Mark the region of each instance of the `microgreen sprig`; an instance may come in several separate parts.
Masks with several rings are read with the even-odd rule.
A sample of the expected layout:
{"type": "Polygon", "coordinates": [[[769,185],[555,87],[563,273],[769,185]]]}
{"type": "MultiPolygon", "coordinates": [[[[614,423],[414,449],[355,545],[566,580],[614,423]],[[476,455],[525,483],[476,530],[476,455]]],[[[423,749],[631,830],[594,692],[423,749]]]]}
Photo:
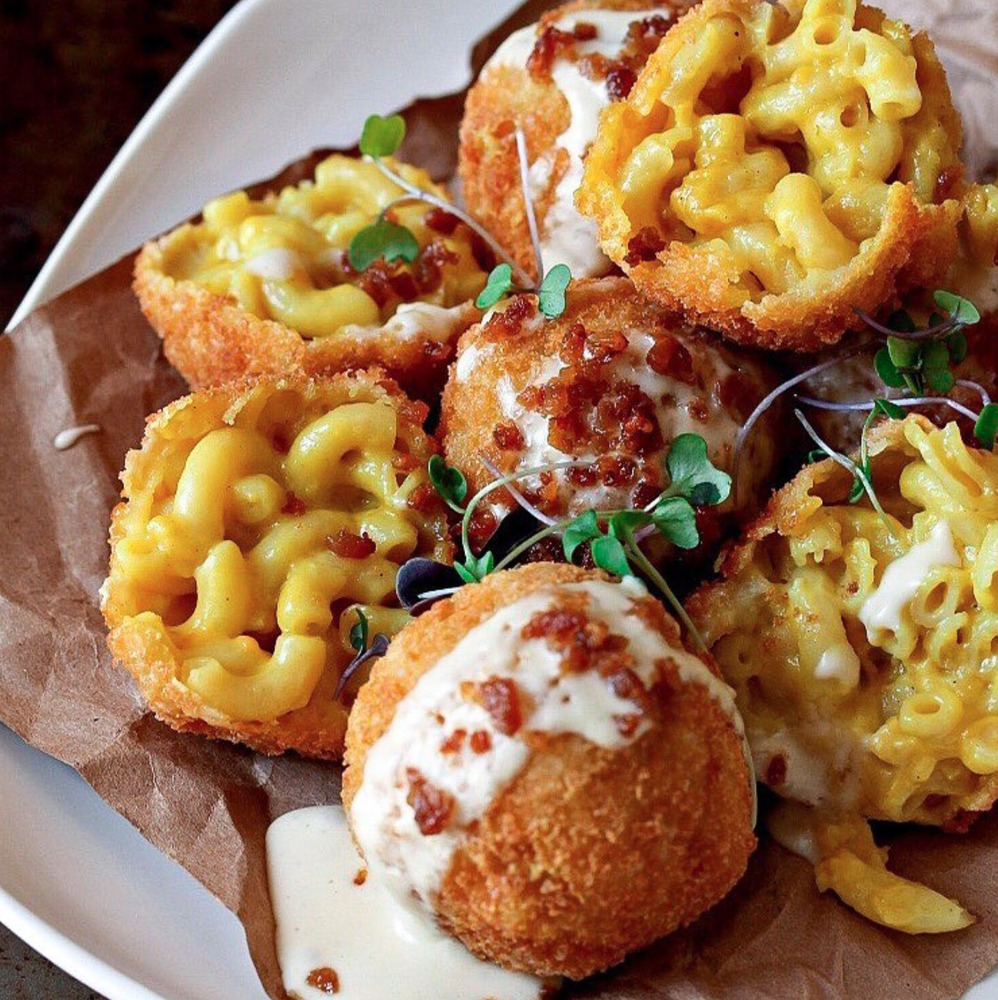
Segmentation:
{"type": "Polygon", "coordinates": [[[340,697],[350,680],[361,667],[372,659],[386,655],[390,640],[388,636],[380,632],[375,634],[369,646],[368,644],[369,630],[369,622],[366,615],[360,608],[356,608],[357,621],[349,630],[349,641],[356,654],[343,670],[333,694],[334,700],[340,697]]]}
{"type": "MultiPolygon", "coordinates": [[[[441,497],[462,515],[461,536],[463,556],[454,566],[461,579],[470,584],[511,565],[536,544],[553,535],[560,535],[565,558],[571,562],[581,547],[588,544],[594,565],[616,576],[636,575],[637,569],[660,590],[693,637],[706,648],[668,584],[640,548],[639,532],[650,529],[678,548],[695,549],[701,541],[696,523],[696,508],[721,505],[731,493],[731,477],[711,464],[704,439],[696,434],[682,434],[674,440],[664,462],[670,482],[654,500],[642,509],[587,510],[576,516],[557,520],[546,518],[546,522],[497,561],[490,550],[478,555],[471,548],[469,527],[476,508],[492,492],[504,488],[519,502],[524,499],[513,484],[547,472],[592,464],[588,462],[565,461],[500,475],[481,489],[462,507],[467,490],[463,475],[439,459],[433,462],[430,478],[441,497]]],[[[526,501],[526,509],[533,514],[536,510],[526,501]]]]}

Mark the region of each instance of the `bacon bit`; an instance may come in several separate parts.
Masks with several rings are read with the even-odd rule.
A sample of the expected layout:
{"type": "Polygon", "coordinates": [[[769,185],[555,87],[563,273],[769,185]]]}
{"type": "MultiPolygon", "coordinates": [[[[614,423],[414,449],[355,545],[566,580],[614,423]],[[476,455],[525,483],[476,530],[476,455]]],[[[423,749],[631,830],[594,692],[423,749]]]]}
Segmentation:
{"type": "Polygon", "coordinates": [[[500,732],[508,736],[514,735],[522,726],[522,716],[518,689],[513,681],[507,678],[492,677],[478,685],[479,702],[492,718],[500,732]]]}
{"type": "Polygon", "coordinates": [[[624,700],[638,701],[646,694],[646,689],[634,671],[628,667],[620,667],[607,677],[609,685],[616,696],[624,700]]]}
{"type": "Polygon", "coordinates": [[[787,762],[785,757],[780,753],[771,758],[766,767],[764,779],[765,784],[773,788],[778,788],[785,783],[787,775],[787,762]]]}
{"type": "Polygon", "coordinates": [[[620,101],[626,99],[632,90],[637,78],[633,70],[622,63],[616,62],[610,68],[605,76],[608,95],[612,101],[620,101]]]}
{"type": "Polygon", "coordinates": [[[628,343],[626,336],[621,331],[591,332],[579,321],[570,326],[563,338],[559,353],[563,361],[568,365],[593,363],[600,365],[607,363],[627,349],[628,343]]]}
{"type": "Polygon", "coordinates": [[[516,128],[516,123],[513,119],[507,118],[502,120],[493,128],[493,136],[498,139],[503,139],[514,135],[516,128]]]}
{"type": "Polygon", "coordinates": [[[459,262],[459,256],[442,242],[436,241],[426,247],[420,254],[411,266],[415,283],[422,295],[428,295],[438,290],[443,282],[443,270],[446,266],[455,264],[459,262]]]}
{"type": "Polygon", "coordinates": [[[689,351],[678,338],[668,333],[663,333],[655,338],[655,342],[649,350],[646,359],[647,363],[652,370],[665,377],[669,377],[688,385],[695,385],[697,380],[692,357],[689,351]]]}
{"type": "Polygon", "coordinates": [[[687,404],[687,411],[692,418],[700,423],[706,424],[709,420],[710,416],[709,408],[705,400],[701,397],[696,397],[687,404]]]}
{"type": "Polygon", "coordinates": [[[980,811],[961,810],[961,809],[951,818],[944,822],[942,829],[947,833],[958,833],[963,834],[968,832],[981,815],[980,811]]]}
{"type": "Polygon", "coordinates": [[[528,640],[537,638],[554,639],[556,645],[561,646],[573,641],[585,641],[585,629],[589,619],[582,612],[565,609],[555,608],[536,613],[521,630],[521,637],[528,640]]]}
{"type": "Polygon", "coordinates": [[[610,59],[599,53],[593,53],[579,58],[576,64],[578,70],[582,76],[592,81],[598,82],[606,78],[612,64],[610,59]]]}
{"type": "Polygon", "coordinates": [[[547,26],[538,38],[527,61],[527,69],[531,76],[540,81],[550,80],[553,63],[559,58],[566,58],[573,53],[576,39],[574,34],[560,30],[552,26],[547,26]]]}
{"type": "Polygon", "coordinates": [[[336,536],[326,536],[326,546],[333,554],[343,558],[354,560],[366,558],[374,553],[377,548],[376,543],[368,536],[366,532],[361,535],[357,535],[341,528],[336,536]]]}
{"type": "Polygon", "coordinates": [[[618,731],[623,737],[627,738],[632,736],[640,723],[641,719],[641,714],[633,714],[615,715],[614,720],[618,731]]]}
{"type": "Polygon", "coordinates": [[[389,280],[389,284],[393,292],[404,302],[411,302],[419,297],[420,290],[415,279],[412,274],[406,271],[402,271],[392,276],[389,280]]]}
{"type": "Polygon", "coordinates": [[[425,225],[429,228],[444,235],[452,235],[460,222],[457,216],[438,207],[432,207],[424,216],[423,220],[425,225]]]}
{"type": "Polygon", "coordinates": [[[335,994],[339,992],[340,986],[338,974],[332,968],[326,967],[322,967],[313,970],[309,973],[306,979],[306,983],[310,986],[326,994],[335,994]]]}
{"type": "Polygon", "coordinates": [[[281,513],[287,514],[296,517],[304,515],[307,509],[305,502],[298,497],[290,489],[287,493],[284,503],[281,509],[281,513]]]}
{"type": "Polygon", "coordinates": [[[357,872],[353,880],[354,885],[361,886],[365,884],[368,876],[368,871],[365,867],[357,870],[357,872]]]}
{"type": "Polygon", "coordinates": [[[643,227],[628,241],[628,251],[624,259],[626,264],[633,267],[643,262],[654,260],[659,252],[665,248],[666,243],[661,234],[653,227],[643,227]]]}
{"type": "Polygon", "coordinates": [[[514,424],[498,424],[493,431],[493,440],[498,447],[504,450],[511,450],[518,451],[523,449],[525,444],[524,438],[522,433],[518,426],[514,424]]]}
{"type": "Polygon", "coordinates": [[[576,487],[584,487],[591,486],[597,482],[597,472],[592,466],[572,468],[567,471],[567,477],[570,483],[576,487]]]}
{"type": "Polygon", "coordinates": [[[438,494],[432,484],[427,482],[418,485],[406,500],[407,506],[424,514],[433,513],[439,506],[440,502],[438,494]]]}
{"type": "MultiPolygon", "coordinates": [[[[632,460],[619,456],[602,456],[597,463],[602,482],[606,486],[612,488],[624,486],[632,482],[636,473],[636,465],[632,460]]],[[[635,415],[635,419],[640,420],[640,415],[635,415]]]]}
{"type": "MultiPolygon", "coordinates": [[[[473,512],[469,525],[469,538],[474,548],[479,549],[485,545],[498,527],[498,518],[492,510],[480,504],[473,512]]],[[[456,525],[455,538],[459,538],[460,532],[459,526],[456,525]]]]}
{"type": "Polygon", "coordinates": [[[751,413],[762,394],[752,380],[739,372],[735,372],[725,378],[720,384],[718,390],[718,399],[728,414],[734,417],[740,422],[744,422],[751,413]]]}
{"type": "Polygon", "coordinates": [[[460,751],[467,737],[467,731],[463,729],[455,729],[443,742],[440,748],[440,752],[444,754],[452,754],[460,751]]]}
{"type": "Polygon", "coordinates": [[[493,314],[484,330],[489,340],[500,340],[514,337],[519,334],[525,321],[534,315],[537,308],[533,298],[527,295],[518,295],[505,310],[493,314]]]}
{"type": "Polygon", "coordinates": [[[943,170],[938,177],[934,188],[934,202],[939,203],[953,197],[955,189],[963,179],[963,167],[959,165],[950,165],[943,170]]]}
{"type": "Polygon", "coordinates": [[[272,432],[270,438],[271,444],[275,451],[282,454],[286,454],[290,449],[290,442],[288,437],[284,430],[276,427],[272,432]]]}
{"type": "Polygon", "coordinates": [[[421,833],[425,836],[438,835],[445,829],[453,814],[455,803],[454,797],[430,783],[417,769],[409,767],[405,772],[410,788],[407,801],[414,811],[416,823],[421,833]]]}
{"type": "Polygon", "coordinates": [[[484,730],[476,730],[471,736],[470,745],[473,752],[477,754],[482,754],[488,752],[492,746],[492,740],[490,734],[484,730]]]}
{"type": "Polygon", "coordinates": [[[656,499],[661,492],[661,487],[657,482],[653,482],[643,478],[636,486],[632,495],[632,505],[637,508],[642,508],[646,506],[656,499]]]}
{"type": "Polygon", "coordinates": [[[596,25],[589,22],[578,22],[575,26],[572,33],[575,39],[581,41],[587,41],[595,39],[598,33],[596,25]]]}

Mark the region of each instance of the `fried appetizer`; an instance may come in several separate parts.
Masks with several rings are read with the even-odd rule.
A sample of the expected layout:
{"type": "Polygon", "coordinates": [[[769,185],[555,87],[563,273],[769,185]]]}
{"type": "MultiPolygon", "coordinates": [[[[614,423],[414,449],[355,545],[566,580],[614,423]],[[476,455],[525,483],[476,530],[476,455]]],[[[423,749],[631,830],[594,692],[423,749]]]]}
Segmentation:
{"type": "Polygon", "coordinates": [[[854,0],[706,0],[673,28],[645,66],[627,100],[604,110],[576,202],[599,226],[600,245],[644,292],[739,341],[762,347],[807,350],[835,341],[858,323],[853,307],[872,312],[907,287],[932,287],[946,272],[956,252],[964,184],[958,156],[962,130],[942,68],[927,37],[854,0]]]}
{"type": "MultiPolygon", "coordinates": [[[[250,374],[285,373],[299,368],[316,374],[380,364],[411,392],[427,397],[439,386],[460,334],[479,314],[471,301],[486,283],[482,265],[491,266],[490,254],[468,227],[443,210],[413,201],[392,208],[386,217],[411,231],[420,245],[413,262],[377,260],[360,273],[351,267],[347,252],[353,238],[404,192],[372,163],[336,154],[317,165],[314,179],[255,200],[242,190],[214,200],[205,206],[201,222],[184,225],[144,247],[136,262],[135,289],[144,313],[163,340],[166,356],[194,388],[250,374]]],[[[423,170],[386,160],[409,184],[445,197],[423,170]]]]}
{"type": "Polygon", "coordinates": [[[942,931],[964,926],[971,918],[958,905],[888,873],[863,820],[914,821],[960,831],[998,798],[998,454],[966,445],[955,422],[939,429],[919,415],[875,427],[869,436],[873,486],[882,514],[867,500],[850,505],[851,474],[831,460],[809,466],[774,497],[766,512],[722,562],[723,579],[696,592],[686,606],[737,695],[760,778],[781,796],[817,810],[787,842],[806,840],[822,888],[831,888],[871,919],[907,931],[942,931]]]}
{"type": "Polygon", "coordinates": [[[267,754],[293,749],[307,755],[335,759],[342,753],[348,708],[361,677],[339,691],[341,674],[353,656],[349,633],[362,611],[372,632],[395,633],[407,617],[393,599],[397,566],[412,555],[447,557],[446,518],[427,479],[426,464],[435,447],[421,428],[427,409],[406,399],[392,382],[375,372],[350,375],[261,379],[198,391],[151,416],[141,448],[128,454],[123,475],[123,499],[112,516],[110,573],[101,594],[114,657],[133,674],[150,709],[173,728],[245,743],[267,754]]]}
{"type": "Polygon", "coordinates": [[[344,798],[353,832],[373,878],[383,879],[400,898],[423,908],[481,958],[544,976],[582,977],[620,962],[627,954],[690,922],[727,893],[742,874],[753,847],[754,782],[732,693],[712,668],[683,648],[676,624],[634,578],[622,583],[575,567],[536,564],[488,576],[415,619],[397,636],[359,694],[348,729],[344,798]]]}
{"type": "MultiPolygon", "coordinates": [[[[543,320],[532,296],[520,296],[463,335],[443,397],[441,431],[447,462],[463,470],[473,493],[495,478],[482,459],[503,473],[576,460],[579,467],[550,469],[517,484],[545,515],[557,517],[593,509],[644,507],[666,487],[664,459],[674,438],[686,432],[703,436],[713,465],[729,473],[737,430],[776,381],[762,363],[721,346],[715,337],[693,331],[640,295],[626,278],[604,278],[571,283],[565,311],[557,320],[543,320]]],[[[778,459],[776,442],[768,427],[751,437],[742,461],[744,476],[739,493],[740,511],[760,499],[778,459]]],[[[514,501],[502,490],[492,495],[493,515],[509,510],[514,501]]],[[[708,538],[712,535],[709,524],[700,524],[708,538]]],[[[702,518],[714,517],[713,509],[702,512],[702,518]]]]}
{"type": "Polygon", "coordinates": [[[524,270],[539,280],[523,198],[515,129],[523,129],[529,166],[529,190],[536,214],[545,269],[565,262],[576,278],[605,275],[613,266],[597,246],[595,224],[577,213],[574,197],[582,177],[583,159],[595,135],[599,110],[608,103],[626,97],[644,63],[681,12],[687,9],[693,0],[582,0],[549,11],[539,22],[511,34],[494,54],[468,93],[460,132],[459,169],[464,200],[472,213],[499,236],[506,249],[524,270]]]}

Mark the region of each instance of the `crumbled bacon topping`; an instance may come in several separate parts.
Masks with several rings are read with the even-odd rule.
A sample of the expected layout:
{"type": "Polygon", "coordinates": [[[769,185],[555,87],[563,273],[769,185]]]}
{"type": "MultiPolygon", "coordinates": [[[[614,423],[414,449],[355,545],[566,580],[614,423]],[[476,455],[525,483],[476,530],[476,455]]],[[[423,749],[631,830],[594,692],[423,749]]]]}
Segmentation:
{"type": "Polygon", "coordinates": [[[368,870],[365,868],[359,868],[352,882],[357,886],[361,886],[365,884],[368,876],[368,870]]]}
{"type": "Polygon", "coordinates": [[[425,225],[429,228],[444,235],[452,235],[460,221],[457,216],[438,207],[432,207],[425,214],[423,220],[425,225]]]}
{"type": "Polygon", "coordinates": [[[527,61],[527,70],[534,79],[542,81],[550,79],[554,63],[560,58],[568,58],[574,55],[576,36],[570,32],[563,31],[553,26],[547,26],[541,32],[527,61]]]}
{"type": "Polygon", "coordinates": [[[438,494],[432,484],[426,482],[418,485],[407,498],[406,505],[411,508],[425,514],[431,513],[438,509],[440,502],[438,494]]]}
{"type": "Polygon", "coordinates": [[[467,731],[459,728],[454,730],[449,736],[445,738],[440,747],[440,752],[444,754],[451,754],[459,752],[462,748],[467,737],[467,731]]]}
{"type": "Polygon", "coordinates": [[[648,352],[646,360],[649,367],[658,374],[671,378],[688,385],[695,385],[697,381],[692,355],[678,338],[667,332],[661,332],[655,337],[655,342],[648,352]]]}
{"type": "Polygon", "coordinates": [[[534,300],[529,295],[519,295],[504,309],[493,314],[484,328],[487,337],[491,340],[501,340],[513,337],[519,334],[524,323],[536,313],[536,306],[534,300]]]}
{"type": "Polygon", "coordinates": [[[477,754],[482,754],[488,752],[492,746],[492,742],[490,734],[484,730],[477,730],[471,734],[470,745],[473,752],[477,754]]]}
{"type": "Polygon", "coordinates": [[[335,994],[339,992],[340,986],[339,977],[335,970],[329,967],[323,967],[311,970],[306,979],[306,984],[321,992],[328,994],[335,994]]]}
{"type": "Polygon", "coordinates": [[[780,753],[771,758],[766,767],[764,781],[769,787],[778,788],[785,783],[787,775],[787,762],[785,757],[780,753]]]}
{"type": "Polygon", "coordinates": [[[497,424],[493,431],[493,440],[500,449],[519,451],[523,449],[525,444],[523,435],[519,427],[512,423],[497,424]]]}
{"type": "Polygon", "coordinates": [[[343,558],[356,560],[365,558],[373,554],[377,547],[375,542],[365,533],[358,535],[341,528],[336,536],[327,536],[326,541],[327,548],[335,555],[343,558]]]}
{"type": "Polygon", "coordinates": [[[299,517],[305,514],[307,507],[304,501],[298,497],[295,493],[289,490],[286,495],[286,497],[281,509],[282,513],[295,517],[299,517]]]}
{"type": "Polygon", "coordinates": [[[409,767],[406,771],[406,776],[409,783],[409,793],[406,800],[414,811],[416,823],[421,833],[425,836],[439,835],[447,826],[454,812],[455,802],[453,796],[432,784],[415,768],[409,767]]]}
{"type": "Polygon", "coordinates": [[[643,262],[647,262],[655,259],[658,253],[664,249],[666,244],[665,240],[658,230],[653,227],[643,227],[628,241],[628,251],[623,261],[629,266],[633,267],[643,262]]]}
{"type": "Polygon", "coordinates": [[[477,686],[476,699],[489,714],[499,731],[508,736],[512,736],[521,728],[523,720],[518,687],[510,678],[491,677],[477,686]]]}

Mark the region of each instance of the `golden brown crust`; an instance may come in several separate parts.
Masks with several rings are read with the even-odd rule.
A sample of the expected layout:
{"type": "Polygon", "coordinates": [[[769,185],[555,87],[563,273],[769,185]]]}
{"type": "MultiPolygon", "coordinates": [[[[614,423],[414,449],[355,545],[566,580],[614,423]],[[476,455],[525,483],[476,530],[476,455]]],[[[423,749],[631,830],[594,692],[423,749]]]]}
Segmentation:
{"type": "MultiPolygon", "coordinates": [[[[655,722],[648,734],[621,750],[604,750],[574,735],[530,736],[533,753],[518,777],[494,802],[475,831],[459,848],[437,899],[437,919],[477,954],[508,967],[578,979],[619,962],[628,953],[693,920],[726,893],[741,875],[756,841],[751,831],[751,796],[741,744],[728,718],[702,687],[670,677],[654,701],[655,722]]],[[[604,578],[603,574],[550,564],[536,564],[491,576],[432,608],[400,633],[358,697],[348,730],[343,800],[348,810],[362,780],[367,751],[387,730],[398,704],[420,677],[488,615],[541,587],[604,578]]],[[[671,644],[678,643],[678,629],[656,600],[641,600],[642,618],[671,644]]]]}
{"type": "MultiPolygon", "coordinates": [[[[490,65],[468,91],[461,125],[458,168],[463,199],[471,212],[491,232],[495,234],[511,257],[535,280],[539,280],[523,201],[514,129],[518,124],[524,132],[530,165],[552,153],[557,139],[571,123],[568,102],[552,81],[536,79],[524,66],[490,65]]],[[[673,17],[691,5],[687,0],[575,0],[546,13],[540,23],[544,26],[555,24],[562,15],[581,10],[654,10],[664,16],[673,17]]],[[[555,156],[552,171],[535,197],[534,209],[541,230],[554,199],[554,193],[567,168],[568,153],[561,151],[555,156]]]]}
{"type": "MultiPolygon", "coordinates": [[[[628,260],[637,228],[625,209],[618,174],[635,146],[645,135],[642,122],[658,113],[660,93],[670,80],[670,59],[702,33],[709,20],[720,15],[749,16],[762,0],[706,0],[682,18],[651,57],[627,100],[612,106],[602,114],[598,136],[587,158],[585,178],[577,199],[581,210],[598,222],[601,249],[628,274],[642,292],[691,319],[716,329],[735,342],[773,350],[809,351],[838,342],[847,331],[861,326],[855,308],[873,312],[909,289],[930,286],[944,276],[957,251],[962,171],[958,165],[946,170],[948,185],[937,185],[936,204],[916,196],[913,183],[891,183],[881,227],[844,268],[837,269],[834,282],[816,289],[805,284],[786,292],[740,302],[731,291],[743,277],[734,262],[707,244],[696,246],[666,237],[662,248],[628,260]]],[[[960,144],[960,120],[950,101],[945,77],[928,39],[917,35],[915,49],[919,62],[919,84],[929,79],[943,91],[935,103],[941,124],[955,149],[960,144]]],[[[799,14],[802,3],[788,5],[799,14]]]]}
{"type": "Polygon", "coordinates": [[[444,341],[431,336],[400,338],[382,328],[377,331],[345,328],[325,338],[308,339],[278,321],[261,318],[241,308],[232,298],[218,295],[190,280],[177,280],[164,272],[163,250],[173,233],[146,244],[136,259],[134,289],[144,314],[164,342],[164,354],[194,389],[246,376],[289,373],[297,370],[310,374],[327,374],[375,366],[383,367],[408,393],[430,401],[438,395],[461,333],[481,315],[472,302],[456,308],[454,332],[444,341]]]}
{"type": "MultiPolygon", "coordinates": [[[[101,592],[101,607],[109,631],[108,645],[116,661],[132,674],[147,705],[157,718],[177,730],[242,743],[268,755],[294,750],[306,756],[336,760],[342,756],[349,705],[333,697],[339,674],[327,667],[307,705],[270,721],[237,720],[212,707],[179,679],[179,660],[160,623],[145,618],[124,586],[116,583],[117,546],[127,535],[130,497],[145,484],[158,481],[163,475],[163,459],[170,437],[198,437],[221,425],[226,412],[239,405],[254,388],[268,381],[275,389],[322,393],[332,406],[351,401],[390,400],[419,450],[418,460],[425,465],[436,444],[421,429],[419,418],[426,409],[408,400],[394,382],[377,370],[342,375],[309,377],[297,372],[279,379],[248,378],[198,390],[149,416],[141,447],[128,453],[122,477],[122,501],[113,509],[110,528],[111,572],[101,592]]],[[[444,534],[442,517],[438,544],[425,554],[448,560],[454,548],[444,534]]]]}

